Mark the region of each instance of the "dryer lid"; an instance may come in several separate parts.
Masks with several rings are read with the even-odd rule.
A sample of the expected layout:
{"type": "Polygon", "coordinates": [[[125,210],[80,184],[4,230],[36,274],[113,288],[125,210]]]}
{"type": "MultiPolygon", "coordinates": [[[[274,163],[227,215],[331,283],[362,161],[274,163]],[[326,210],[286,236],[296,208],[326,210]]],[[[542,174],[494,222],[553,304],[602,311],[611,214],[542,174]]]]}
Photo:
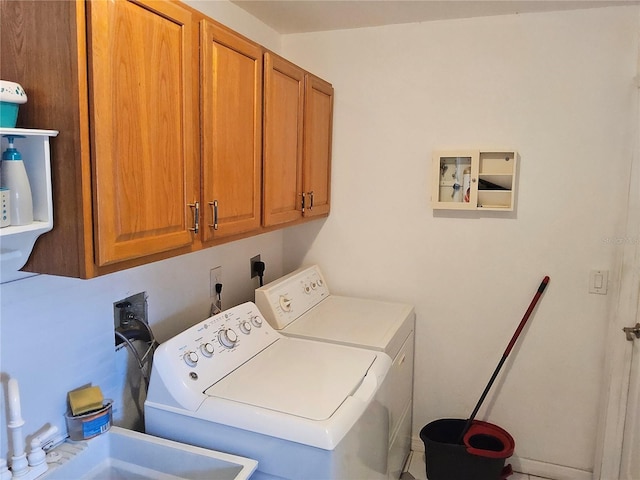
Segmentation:
{"type": "Polygon", "coordinates": [[[331,342],[383,351],[393,358],[413,328],[414,313],[412,305],[351,297],[331,295],[319,304],[282,330],[283,334],[310,339],[325,340],[331,342]]]}
{"type": "Polygon", "coordinates": [[[336,345],[292,338],[282,338],[206,390],[205,394],[257,407],[318,421],[329,419],[349,395],[356,390],[376,358],[375,352],[336,345]]]}

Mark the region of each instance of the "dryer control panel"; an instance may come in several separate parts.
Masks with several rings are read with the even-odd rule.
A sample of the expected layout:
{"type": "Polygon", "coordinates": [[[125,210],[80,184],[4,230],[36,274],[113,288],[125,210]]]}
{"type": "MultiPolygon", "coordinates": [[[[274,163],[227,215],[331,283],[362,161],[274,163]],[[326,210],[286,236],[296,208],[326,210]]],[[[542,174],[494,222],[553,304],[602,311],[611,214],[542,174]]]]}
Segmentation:
{"type": "Polygon", "coordinates": [[[329,297],[329,289],[318,266],[315,265],[299,269],[260,288],[255,291],[255,300],[257,306],[271,326],[277,330],[281,330],[318,304],[329,297]]]}

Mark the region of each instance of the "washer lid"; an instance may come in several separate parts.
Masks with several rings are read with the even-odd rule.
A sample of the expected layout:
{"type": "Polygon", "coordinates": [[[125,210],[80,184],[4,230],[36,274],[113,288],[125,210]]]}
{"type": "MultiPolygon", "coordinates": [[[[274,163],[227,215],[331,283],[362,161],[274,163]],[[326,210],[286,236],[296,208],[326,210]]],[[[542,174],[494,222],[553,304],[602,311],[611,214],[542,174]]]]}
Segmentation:
{"type": "Polygon", "coordinates": [[[357,389],[376,357],[375,352],[337,345],[292,338],[282,338],[255,356],[250,360],[206,390],[204,394],[317,421],[329,419],[344,401],[349,396],[357,389]]]}
{"type": "Polygon", "coordinates": [[[413,309],[411,305],[350,297],[331,295],[286,327],[281,333],[302,338],[324,340],[341,344],[362,347],[385,352],[393,358],[413,328],[413,309]]]}

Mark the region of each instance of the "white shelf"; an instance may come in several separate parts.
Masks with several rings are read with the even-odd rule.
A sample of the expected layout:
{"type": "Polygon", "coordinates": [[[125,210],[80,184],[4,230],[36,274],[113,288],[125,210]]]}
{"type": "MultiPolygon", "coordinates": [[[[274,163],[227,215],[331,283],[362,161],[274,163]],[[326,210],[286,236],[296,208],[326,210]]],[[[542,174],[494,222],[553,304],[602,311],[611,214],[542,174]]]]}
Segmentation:
{"type": "Polygon", "coordinates": [[[51,222],[47,221],[35,221],[30,224],[19,226],[8,226],[0,229],[0,238],[14,235],[27,232],[38,231],[45,229],[50,230],[51,228],[51,222]]]}
{"type": "Polygon", "coordinates": [[[16,138],[15,143],[16,149],[22,154],[33,197],[34,222],[30,224],[21,226],[11,226],[0,228],[0,284],[26,276],[18,270],[25,265],[36,241],[39,236],[53,228],[53,208],[50,157],[49,139],[58,135],[58,131],[52,130],[24,129],[20,128],[0,128],[1,144],[0,150],[4,152],[8,146],[8,142],[4,135],[24,136],[26,138],[16,138]]]}

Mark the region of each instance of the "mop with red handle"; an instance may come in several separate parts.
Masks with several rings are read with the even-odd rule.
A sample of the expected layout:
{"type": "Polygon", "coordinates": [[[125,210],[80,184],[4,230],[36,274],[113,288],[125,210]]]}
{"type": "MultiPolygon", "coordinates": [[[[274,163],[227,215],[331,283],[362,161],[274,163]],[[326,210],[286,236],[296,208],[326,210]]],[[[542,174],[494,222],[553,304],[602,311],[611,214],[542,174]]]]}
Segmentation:
{"type": "Polygon", "coordinates": [[[526,324],[539,299],[544,291],[550,279],[549,276],[545,276],[540,285],[529,306],[503,354],[499,363],[483,392],[472,413],[459,436],[457,443],[462,444],[465,439],[465,435],[471,426],[474,419],[478,411],[486,397],[498,374],[510,353],[524,327],[526,324]]]}

